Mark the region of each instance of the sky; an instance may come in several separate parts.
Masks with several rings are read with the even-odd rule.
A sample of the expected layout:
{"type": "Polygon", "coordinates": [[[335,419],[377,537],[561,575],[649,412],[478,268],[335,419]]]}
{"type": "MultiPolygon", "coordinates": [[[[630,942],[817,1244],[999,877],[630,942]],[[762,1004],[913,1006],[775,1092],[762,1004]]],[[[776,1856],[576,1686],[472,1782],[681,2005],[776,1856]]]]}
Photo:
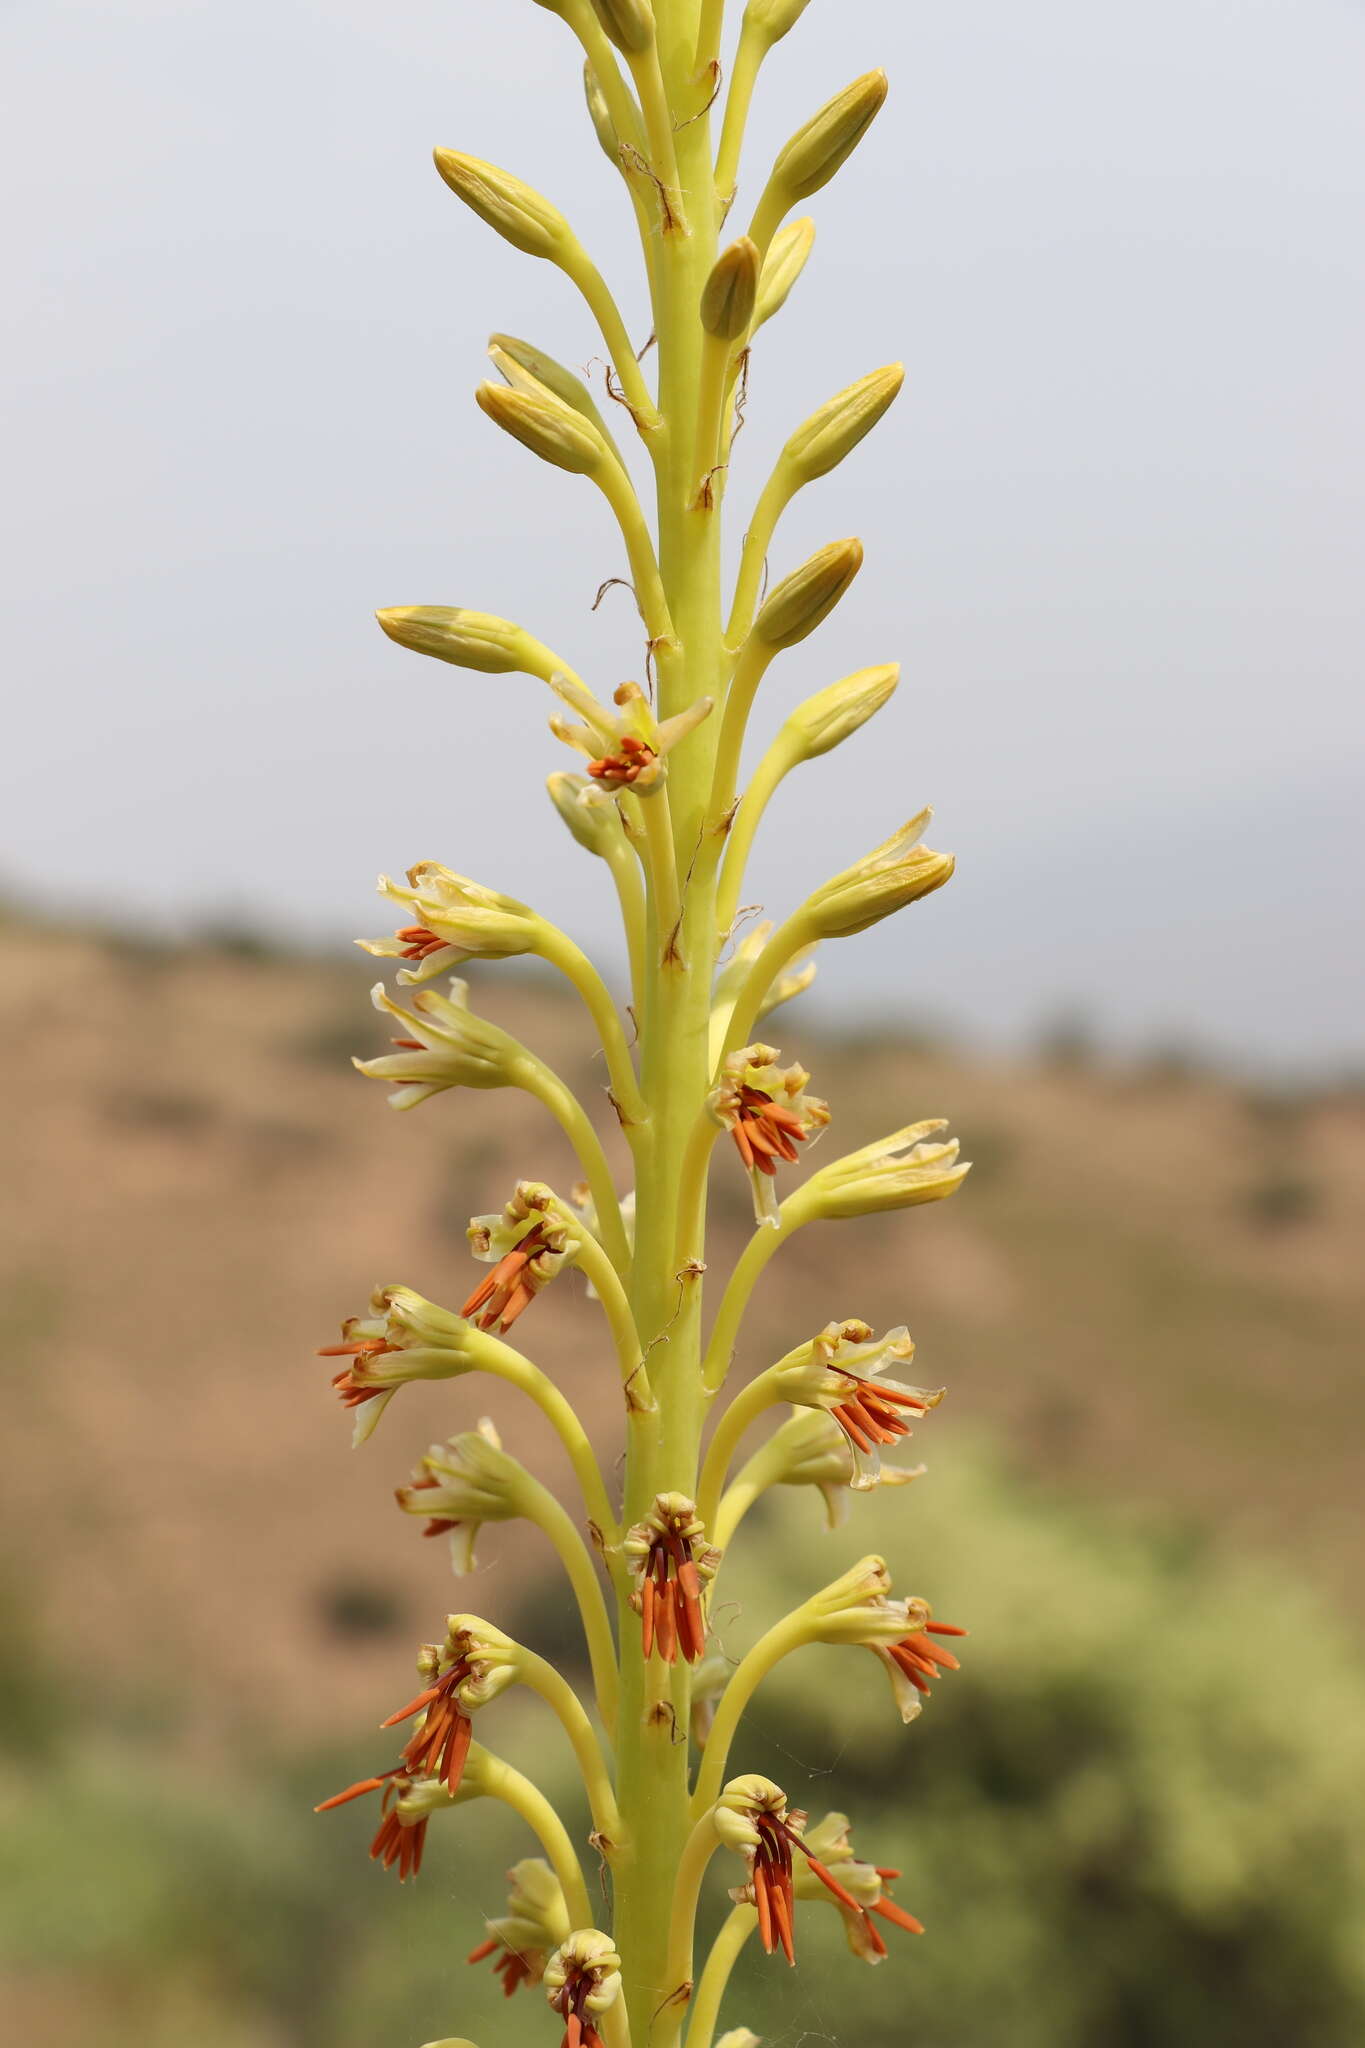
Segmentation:
{"type": "MultiPolygon", "coordinates": [[[[807,272],[760,342],[727,501],[735,534],[791,426],[864,370],[904,359],[905,391],[872,438],[785,515],[771,557],[776,576],[830,538],[861,534],[868,564],[833,619],[765,679],[756,722],[771,727],[810,690],[869,663],[902,662],[901,690],[873,725],[780,792],[745,895],[778,915],[928,802],[960,866],[950,888],[824,961],[824,1014],[846,1024],[932,1016],[1005,1048],[1073,1013],[1118,1047],[1203,1046],[1249,1066],[1324,1069],[1361,1064],[1361,673],[1365,658],[1365,9],[1359,0],[979,0],[953,6],[814,0],[761,79],[736,222],[785,137],[841,82],[884,64],[892,94],[861,149],[811,207],[819,232],[807,272]]],[[[517,449],[472,404],[489,330],[518,332],[580,366],[598,346],[570,284],[492,236],[438,181],[429,153],[439,143],[503,162],[569,213],[643,343],[648,326],[627,204],[586,123],[572,36],[533,1],[7,0],[0,31],[9,102],[0,137],[9,207],[1,581],[8,687],[0,814],[0,893],[36,909],[177,928],[243,918],[312,946],[387,928],[373,877],[431,857],[529,900],[593,947],[608,944],[614,903],[601,866],[571,851],[542,779],[569,761],[545,727],[549,693],[528,678],[478,678],[391,647],[369,616],[382,604],[456,603],[518,619],[606,691],[640,666],[629,596],[596,588],[625,565],[598,494],[517,449]]]]}

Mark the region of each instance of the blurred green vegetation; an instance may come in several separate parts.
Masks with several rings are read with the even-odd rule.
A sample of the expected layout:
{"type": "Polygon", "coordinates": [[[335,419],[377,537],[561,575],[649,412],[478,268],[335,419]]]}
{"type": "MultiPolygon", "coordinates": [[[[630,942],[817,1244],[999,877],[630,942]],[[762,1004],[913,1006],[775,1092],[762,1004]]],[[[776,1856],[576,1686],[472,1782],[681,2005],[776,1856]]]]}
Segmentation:
{"type": "MultiPolygon", "coordinates": [[[[733,1657],[784,1607],[870,1548],[920,1560],[897,1583],[973,1629],[959,1674],[944,1677],[916,1724],[902,1732],[880,1665],[863,1651],[813,1651],[789,1662],[760,1695],[731,1767],[769,1773],[817,1820],[830,1805],[850,1814],[860,1854],[905,1870],[896,1895],[929,1926],[922,1940],[891,1932],[892,1956],[874,1972],[848,1954],[836,1913],[810,1905],[798,1915],[798,1970],[753,1952],[738,1970],[724,2016],[775,2041],[917,2042],[919,2048],[1351,2048],[1365,2037],[1365,1846],[1357,1821],[1365,1764],[1365,1664],[1352,1637],[1289,1576],[1212,1551],[1194,1527],[1069,1502],[1015,1462],[957,1451],[908,1494],[854,1503],[849,1527],[827,1536],[815,1498],[785,1495],[754,1511],[723,1577],[715,1622],[733,1657]]],[[[434,1818],[422,1878],[403,1889],[366,1861],[371,1801],[315,1820],[310,1805],[377,1761],[378,1736],[360,1751],[194,1759],[175,1753],[173,1707],[139,1740],[82,1660],[46,1671],[18,1613],[4,1627],[0,1683],[0,1959],[12,2016],[31,1995],[45,2016],[41,2039],[104,2048],[406,2048],[454,2032],[493,2048],[556,2037],[537,1993],[504,2005],[490,1971],[463,1967],[484,1913],[500,1909],[505,1867],[532,1847],[508,1814],[469,1807],[434,1818]]],[[[504,1701],[484,1716],[479,1735],[544,1778],[545,1728],[534,1707],[504,1701]]],[[[741,1871],[715,1863],[706,1913],[716,1922],[741,1871]]],[[[541,1648],[556,1619],[544,1600],[520,1624],[541,1648]]]]}

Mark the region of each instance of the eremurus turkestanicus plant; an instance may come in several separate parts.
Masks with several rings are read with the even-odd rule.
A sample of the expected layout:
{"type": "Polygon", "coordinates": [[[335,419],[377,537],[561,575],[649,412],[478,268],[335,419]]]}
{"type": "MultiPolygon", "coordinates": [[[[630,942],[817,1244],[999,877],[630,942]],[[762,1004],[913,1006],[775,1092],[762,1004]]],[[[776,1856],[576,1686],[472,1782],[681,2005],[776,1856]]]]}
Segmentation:
{"type": "Polygon", "coordinates": [[[469,1228],[470,1250],[488,1269],[457,1310],[389,1285],[343,1328],[335,1386],[363,1442],[404,1382],[492,1374],[538,1405],[565,1445],[581,1498],[561,1502],[507,1452],[488,1423],[428,1449],[396,1497],[467,1569],[482,1522],[524,1517],[554,1545],[582,1619],[593,1683],[587,1701],[554,1666],[477,1615],[453,1613],[418,1654],[418,1691],[392,1714],[376,1773],[324,1804],[376,1794],[381,1811],[371,1853],[403,1878],[418,1871],[431,1818],[479,1796],[514,1808],[540,1851],[515,1867],[506,1917],[491,1919],[470,1960],[491,1959],[509,1995],[529,1986],[569,2048],[712,2048],[731,1968],[748,1939],[792,1962],[801,1902],[835,1906],[857,1957],[880,1960],[887,1930],[920,1928],[888,1890],[896,1874],[857,1854],[842,1814],[811,1824],[776,1783],[744,1772],[743,1710],[775,1663],[816,1642],[873,1652],[907,1721],[953,1656],[927,1602],[895,1594],[885,1561],[866,1556],[763,1635],[731,1670],[712,1650],[710,1611],[746,1511],[770,1485],[816,1485],[837,1522],[848,1495],[915,1476],[881,1459],[941,1397],[899,1377],[914,1351],[906,1331],[835,1321],[737,1389],[730,1386],[741,1320],[756,1279],[789,1237],[807,1226],[945,1198],[967,1172],[939,1120],[918,1121],[806,1172],[806,1151],[832,1120],[803,1067],[756,1037],[765,1016],[810,983],[816,944],[854,935],[945,883],[953,861],[922,846],[925,812],[777,921],[736,933],[745,865],[767,802],[782,779],[852,735],[895,690],[895,666],[868,668],[823,688],[785,718],[745,782],[740,763],[767,668],[828,618],[860,571],[861,543],[835,540],[763,589],[780,514],[796,492],[834,468],[888,409],[902,384],[896,365],[865,373],[792,432],[748,516],[732,589],[720,553],[735,433],[757,365],[754,338],[783,305],[811,252],[815,227],[798,210],[848,158],[885,99],[883,73],[858,77],[796,129],[738,223],[734,217],[746,116],[765,56],[802,14],[806,0],[747,0],[727,76],[721,65],[722,0],[543,0],[582,44],[589,116],[636,218],[654,347],[640,351],[589,253],[558,208],[509,172],[443,147],[435,161],[447,186],[510,244],[566,273],[596,318],[609,364],[600,396],[537,345],[495,334],[479,407],[532,453],[598,487],[615,518],[642,627],[638,680],[596,690],[528,630],[484,613],[434,605],[382,611],[381,626],[401,646],[477,673],[529,673],[554,693],[553,735],[583,760],[549,776],[551,800],[578,845],[604,862],[619,898],[631,990],[619,1003],[585,953],[531,907],[429,860],[382,884],[397,930],[368,949],[399,962],[399,994],[373,993],[393,1028],[393,1051],[360,1064],[405,1109],[447,1089],[523,1088],[560,1124],[583,1178],[564,1194],[529,1180],[469,1228]],[[633,1190],[620,1187],[589,1110],[535,1052],[474,1012],[455,970],[466,960],[533,954],[560,970],[582,999],[605,1060],[606,1102],[633,1159],[633,1190]],[[545,1291],[571,1266],[588,1282],[614,1353],[627,1440],[619,1500],[571,1403],[529,1355],[545,1291]],[[513,1685],[538,1693],[573,1745],[592,1818],[591,1841],[575,1842],[541,1789],[496,1754],[498,1698],[513,1685]],[[706,1209],[711,1171],[747,1175],[754,1196],[754,1234],[722,1283],[706,1267],[706,1209]],[[733,1906],[706,1958],[693,1954],[696,1912],[718,1851],[732,1852],[733,1906]],[[605,1865],[609,1900],[586,1878],[585,1850],[605,1865]],[[651,488],[639,496],[621,444],[651,488]]]}

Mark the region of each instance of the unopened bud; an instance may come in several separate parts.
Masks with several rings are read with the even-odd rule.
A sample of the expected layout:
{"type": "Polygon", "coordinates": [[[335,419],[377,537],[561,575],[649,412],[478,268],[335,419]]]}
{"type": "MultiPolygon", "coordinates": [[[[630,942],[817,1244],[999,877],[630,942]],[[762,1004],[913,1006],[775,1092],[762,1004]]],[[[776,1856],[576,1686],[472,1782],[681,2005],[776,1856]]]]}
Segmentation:
{"type": "Polygon", "coordinates": [[[585,62],[583,75],[587,109],[600,146],[610,162],[619,169],[621,165],[620,141],[598,78],[590,62],[585,62]]]}
{"type": "Polygon", "coordinates": [[[488,417],[543,460],[572,473],[590,475],[600,468],[606,451],[600,436],[573,408],[547,393],[538,395],[485,381],[475,389],[476,402],[488,417]]]}
{"type": "Polygon", "coordinates": [[[639,54],[648,49],[654,40],[655,26],[653,12],[648,0],[591,0],[592,9],[606,35],[616,48],[626,55],[639,54]]]}
{"type": "Polygon", "coordinates": [[[771,242],[759,277],[753,321],[754,333],[781,308],[810,256],[815,237],[815,222],[807,216],[782,227],[771,242]]]}
{"type": "Polygon", "coordinates": [[[951,855],[937,853],[918,842],[933,813],[926,809],[860,862],[831,879],[808,899],[803,912],[813,936],[824,938],[856,934],[942,886],[952,875],[955,863],[951,855]]]}
{"type": "Polygon", "coordinates": [[[513,175],[479,159],[452,150],[437,147],[433,157],[442,179],[473,211],[513,246],[531,255],[553,260],[573,241],[572,231],[563,215],[545,198],[513,175]]]}
{"type": "Polygon", "coordinates": [[[388,608],[375,614],[384,633],[402,647],[469,669],[486,673],[527,673],[545,680],[561,666],[552,652],[519,626],[495,616],[455,607],[418,606],[388,608]]]}
{"type": "Polygon", "coordinates": [[[623,828],[614,800],[589,778],[558,771],[547,777],[547,789],[558,812],[575,840],[589,852],[604,858],[608,857],[609,848],[623,838],[623,828]]]}
{"type": "Polygon", "coordinates": [[[745,235],[721,252],[707,280],[701,299],[701,322],[705,332],[718,339],[731,342],[747,332],[754,310],[759,273],[759,251],[751,239],[745,235]]]}
{"type": "Polygon", "coordinates": [[[857,79],[835,96],[792,136],[777,157],[770,183],[789,204],[812,195],[829,181],[853,151],[885,101],[888,88],[886,74],[878,69],[857,79]]]}
{"type": "Polygon", "coordinates": [[[554,358],[527,341],[502,333],[493,333],[489,340],[489,355],[509,383],[529,388],[524,380],[529,379],[578,413],[608,439],[608,431],[588,387],[580,378],[554,358]]]}
{"type": "Polygon", "coordinates": [[[769,48],[789,32],[809,4],[809,0],[749,0],[744,16],[744,24],[761,34],[769,48]]]}
{"type": "Polygon", "coordinates": [[[795,431],[785,446],[781,459],[803,485],[828,473],[866,436],[892,404],[904,382],[904,367],[898,364],[875,370],[834,396],[795,431]]]}
{"type": "Polygon", "coordinates": [[[774,649],[786,649],[801,641],[817,628],[840,600],[863,565],[863,545],[855,537],[826,545],[777,585],[760,608],[752,630],[754,637],[774,649]]]}
{"type": "Polygon", "coordinates": [[[810,760],[825,754],[845,739],[884,706],[898,685],[899,664],[889,664],[857,671],[805,700],[787,719],[784,730],[796,760],[810,760]]]}

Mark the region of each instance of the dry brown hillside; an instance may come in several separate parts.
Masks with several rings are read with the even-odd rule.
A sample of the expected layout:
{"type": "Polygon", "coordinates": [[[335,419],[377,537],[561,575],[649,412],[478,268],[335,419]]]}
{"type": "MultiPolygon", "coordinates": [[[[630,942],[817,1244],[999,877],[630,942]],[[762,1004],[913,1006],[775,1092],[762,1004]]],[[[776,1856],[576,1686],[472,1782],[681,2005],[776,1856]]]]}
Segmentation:
{"type": "MultiPolygon", "coordinates": [[[[0,934],[4,1109],[3,1256],[10,1331],[3,1530],[15,1590],[55,1647],[73,1639],[148,1707],[161,1695],[209,1743],[229,1718],[293,1734],[318,1712],[316,1677],[326,1671],[330,1727],[361,1725],[391,1690],[395,1636],[422,1633],[451,1582],[388,1498],[425,1442],[489,1412],[531,1461],[553,1463],[544,1435],[514,1398],[467,1384],[404,1392],[367,1448],[355,1456],[314,1349],[379,1281],[401,1279],[456,1304],[469,1285],[465,1219],[500,1203],[518,1174],[570,1181],[568,1152],[534,1103],[512,1094],[449,1096],[399,1118],[346,1061],[378,1044],[363,962],[257,957],[224,946],[175,951],[10,926],[0,934]]],[[[800,1340],[833,1314],[910,1322],[925,1382],[947,1382],[951,1397],[916,1441],[929,1461],[943,1433],[996,1431],[1025,1465],[1107,1495],[1163,1503],[1227,1539],[1288,1555],[1358,1606],[1351,1523],[1365,1478],[1360,1332],[1365,1293],[1365,1109],[1359,1095],[1281,1101],[1173,1070],[965,1060],[946,1048],[811,1042],[795,1012],[774,1019],[769,1033],[813,1068],[835,1111],[841,1150],[918,1115],[948,1115],[980,1168],[953,1203],[880,1223],[810,1231],[769,1270],[751,1362],[800,1340]]],[[[589,1093],[601,1086],[586,1023],[552,989],[484,972],[475,998],[589,1093]]],[[[596,1313],[571,1278],[521,1324],[525,1347],[576,1393],[594,1387],[610,1430],[614,1375],[598,1371],[596,1313]]],[[[717,1152],[720,1268],[746,1230],[747,1194],[727,1151],[717,1152]]],[[[494,1531],[485,1553],[535,1569],[534,1540],[494,1531]]]]}

